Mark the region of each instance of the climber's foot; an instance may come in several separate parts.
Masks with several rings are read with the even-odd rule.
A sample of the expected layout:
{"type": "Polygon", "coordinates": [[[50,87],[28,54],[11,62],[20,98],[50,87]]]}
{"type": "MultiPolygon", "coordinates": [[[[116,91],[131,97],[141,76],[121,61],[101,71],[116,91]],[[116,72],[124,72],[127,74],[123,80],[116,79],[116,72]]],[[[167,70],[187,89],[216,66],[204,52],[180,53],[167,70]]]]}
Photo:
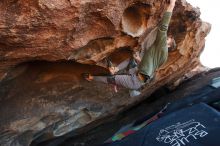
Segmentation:
{"type": "Polygon", "coordinates": [[[89,81],[89,82],[93,80],[93,76],[89,73],[83,73],[82,75],[85,80],[89,81]]]}

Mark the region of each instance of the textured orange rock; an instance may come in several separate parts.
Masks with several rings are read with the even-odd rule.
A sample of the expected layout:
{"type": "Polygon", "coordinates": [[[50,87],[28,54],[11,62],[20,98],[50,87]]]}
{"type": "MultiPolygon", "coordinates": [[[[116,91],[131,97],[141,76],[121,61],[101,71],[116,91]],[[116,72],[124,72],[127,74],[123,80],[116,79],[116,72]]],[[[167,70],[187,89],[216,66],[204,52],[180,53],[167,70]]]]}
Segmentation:
{"type": "MultiPolygon", "coordinates": [[[[44,0],[30,1],[26,0],[16,1],[4,0],[0,2],[0,58],[1,60],[0,71],[5,72],[12,67],[20,63],[36,60],[45,60],[49,61],[66,60],[73,58],[75,62],[86,63],[90,63],[95,64],[116,50],[120,47],[133,47],[136,40],[134,38],[121,40],[121,38],[128,38],[127,34],[134,36],[139,36],[144,31],[156,26],[158,23],[164,10],[164,1],[159,1],[143,0],[138,2],[134,0],[124,1],[119,0],[115,1],[99,0],[95,1],[89,0],[84,1],[72,0],[44,0]],[[90,45],[97,41],[103,44],[100,49],[96,49],[96,45],[90,45]],[[90,51],[86,54],[77,52],[84,52],[86,46],[90,51]],[[108,39],[112,39],[112,43],[104,44],[108,39]]],[[[200,53],[201,47],[197,46],[203,43],[210,26],[208,25],[204,28],[204,26],[199,18],[199,11],[182,0],[177,2],[177,5],[175,9],[170,31],[177,39],[178,44],[180,48],[184,48],[185,52],[192,46],[183,46],[183,43],[190,41],[194,45],[193,49],[197,57],[200,53]],[[201,31],[204,31],[203,35],[197,34],[201,31]]]]}

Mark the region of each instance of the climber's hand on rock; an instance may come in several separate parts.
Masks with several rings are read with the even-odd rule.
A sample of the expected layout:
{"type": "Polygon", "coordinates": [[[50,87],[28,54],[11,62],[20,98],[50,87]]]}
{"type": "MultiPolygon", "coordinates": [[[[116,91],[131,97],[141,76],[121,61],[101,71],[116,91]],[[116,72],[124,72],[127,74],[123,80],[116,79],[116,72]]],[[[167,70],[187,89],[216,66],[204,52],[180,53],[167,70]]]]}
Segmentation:
{"type": "Polygon", "coordinates": [[[141,60],[140,56],[138,52],[134,52],[133,54],[133,58],[139,63],[141,62],[141,60]]]}
{"type": "Polygon", "coordinates": [[[139,50],[139,46],[135,46],[133,49],[133,51],[137,52],[139,50]]]}
{"type": "Polygon", "coordinates": [[[112,75],[113,75],[119,71],[119,68],[115,67],[109,67],[109,70],[112,75]]]}
{"type": "Polygon", "coordinates": [[[176,0],[170,0],[170,4],[169,5],[175,6],[175,4],[176,0]]]}

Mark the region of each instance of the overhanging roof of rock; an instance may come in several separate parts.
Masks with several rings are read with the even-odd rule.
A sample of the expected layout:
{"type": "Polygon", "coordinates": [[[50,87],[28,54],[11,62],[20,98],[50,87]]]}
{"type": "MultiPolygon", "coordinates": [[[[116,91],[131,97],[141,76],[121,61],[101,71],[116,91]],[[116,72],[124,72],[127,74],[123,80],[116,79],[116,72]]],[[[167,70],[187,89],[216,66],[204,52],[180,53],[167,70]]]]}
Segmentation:
{"type": "MultiPolygon", "coordinates": [[[[139,36],[144,31],[156,26],[160,20],[165,8],[165,0],[130,0],[126,1],[120,0],[111,1],[105,0],[88,0],[84,1],[78,0],[44,0],[30,1],[28,0],[14,1],[5,0],[0,2],[0,55],[1,63],[0,67],[1,73],[9,68],[22,62],[27,62],[33,60],[46,60],[50,61],[61,60],[67,60],[71,58],[80,63],[90,63],[95,64],[119,48],[128,46],[132,48],[137,42],[134,38],[125,33],[135,36],[139,36]],[[138,15],[136,18],[132,15],[131,11],[138,15]],[[98,45],[91,45],[93,41],[98,45]]],[[[178,44],[178,52],[171,54],[170,60],[167,64],[172,64],[172,69],[175,65],[180,66],[188,62],[194,62],[199,55],[204,45],[204,39],[210,29],[210,25],[199,20],[200,13],[198,9],[191,6],[184,0],[178,0],[174,12],[169,32],[175,36],[178,44]]]]}

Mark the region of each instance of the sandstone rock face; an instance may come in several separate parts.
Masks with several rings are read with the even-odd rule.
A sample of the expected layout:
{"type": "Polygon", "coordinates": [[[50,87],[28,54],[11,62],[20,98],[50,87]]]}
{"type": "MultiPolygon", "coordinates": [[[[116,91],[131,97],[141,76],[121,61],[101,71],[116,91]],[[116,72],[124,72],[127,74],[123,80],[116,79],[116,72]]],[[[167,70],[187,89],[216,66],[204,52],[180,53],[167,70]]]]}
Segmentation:
{"type": "Polygon", "coordinates": [[[130,56],[129,50],[131,50],[147,36],[149,31],[157,26],[162,16],[165,9],[165,0],[116,0],[112,1],[106,0],[0,0],[0,82],[0,109],[1,113],[0,128],[3,132],[0,137],[0,143],[6,145],[15,144],[28,145],[35,139],[47,140],[56,137],[61,136],[71,131],[82,127],[107,115],[116,113],[141,100],[148,96],[154,91],[160,87],[167,84],[171,84],[192,70],[200,65],[199,56],[204,48],[206,35],[210,32],[211,25],[199,19],[200,15],[199,9],[193,7],[184,0],[178,0],[175,8],[173,14],[168,33],[173,35],[177,43],[177,50],[169,53],[169,60],[156,73],[155,80],[146,86],[143,92],[144,97],[130,98],[126,89],[121,89],[118,93],[114,93],[111,87],[107,85],[92,83],[87,83],[80,78],[80,74],[85,71],[97,74],[104,73],[108,73],[103,62],[106,57],[112,58],[113,62],[116,64],[130,56]],[[27,138],[21,142],[22,136],[27,138]]]}

